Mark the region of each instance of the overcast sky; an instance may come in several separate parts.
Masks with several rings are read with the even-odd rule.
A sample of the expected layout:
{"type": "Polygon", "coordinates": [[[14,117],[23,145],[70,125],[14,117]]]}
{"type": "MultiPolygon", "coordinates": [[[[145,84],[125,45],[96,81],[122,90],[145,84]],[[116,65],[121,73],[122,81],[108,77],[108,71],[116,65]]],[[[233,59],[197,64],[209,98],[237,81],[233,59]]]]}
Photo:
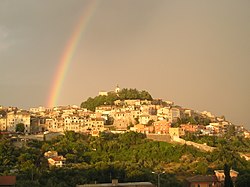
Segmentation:
{"type": "MultiPolygon", "coordinates": [[[[250,99],[250,0],[209,0],[205,1],[195,0],[99,0],[97,5],[81,37],[66,75],[58,101],[58,105],[67,105],[74,104],[78,105],[87,98],[96,96],[99,90],[113,90],[118,83],[121,88],[135,88],[149,91],[154,98],[160,98],[173,101],[178,105],[200,111],[207,110],[218,116],[225,115],[227,119],[238,125],[243,124],[250,129],[250,117],[249,113],[250,99]]],[[[31,107],[46,106],[52,83],[65,47],[71,36],[84,9],[92,1],[80,0],[0,0],[0,105],[7,106],[14,106],[27,109],[31,107]]]]}

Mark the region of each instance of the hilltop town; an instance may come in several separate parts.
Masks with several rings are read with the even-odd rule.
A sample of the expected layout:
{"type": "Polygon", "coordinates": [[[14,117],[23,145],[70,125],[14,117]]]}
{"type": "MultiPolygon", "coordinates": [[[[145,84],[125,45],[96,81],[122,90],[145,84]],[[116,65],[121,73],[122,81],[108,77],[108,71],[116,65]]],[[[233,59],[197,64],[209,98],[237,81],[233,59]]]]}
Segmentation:
{"type": "Polygon", "coordinates": [[[227,181],[225,175],[230,178],[230,181],[238,187],[249,183],[250,159],[250,147],[249,133],[244,127],[233,124],[222,116],[218,117],[206,111],[200,112],[176,105],[172,102],[154,98],[146,91],[139,91],[135,89],[121,89],[117,86],[113,91],[102,91],[95,97],[82,102],[80,106],[60,106],[49,108],[41,107],[22,110],[15,107],[0,107],[0,176],[0,185],[11,186],[90,186],[157,186],[188,186],[213,186],[222,187],[227,181]]]}
{"type": "MultiPolygon", "coordinates": [[[[166,134],[173,138],[181,136],[188,132],[195,133],[200,136],[204,135],[215,136],[222,136],[233,126],[236,134],[240,135],[246,138],[250,137],[249,132],[242,126],[234,125],[223,116],[218,117],[207,111],[199,112],[192,109],[182,107],[174,104],[174,102],[164,101],[161,99],[154,99],[145,91],[143,91],[147,99],[118,99],[108,103],[106,102],[100,104],[90,110],[89,108],[84,108],[84,101],[80,107],[76,106],[58,106],[51,108],[40,107],[36,108],[30,108],[28,111],[19,109],[16,107],[0,107],[0,131],[5,132],[16,132],[19,125],[23,123],[23,134],[33,134],[53,132],[57,132],[72,131],[82,133],[90,134],[93,136],[98,136],[101,132],[124,133],[122,132],[133,131],[148,134],[162,135],[166,134]]],[[[118,95],[123,91],[117,86],[114,91],[99,91],[98,99],[108,97],[108,95],[118,95]]],[[[140,92],[135,89],[123,89],[129,92],[129,91],[140,92]]]]}

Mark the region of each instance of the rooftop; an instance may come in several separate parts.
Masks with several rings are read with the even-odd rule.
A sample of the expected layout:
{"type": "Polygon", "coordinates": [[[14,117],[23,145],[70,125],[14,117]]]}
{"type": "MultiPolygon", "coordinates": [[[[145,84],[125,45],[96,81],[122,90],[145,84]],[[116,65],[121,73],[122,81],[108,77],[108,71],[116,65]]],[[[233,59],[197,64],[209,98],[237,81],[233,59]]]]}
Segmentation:
{"type": "Polygon", "coordinates": [[[16,176],[0,176],[0,186],[12,186],[13,184],[13,187],[16,183],[16,176]]]}
{"type": "Polygon", "coordinates": [[[125,186],[130,187],[128,186],[133,187],[144,187],[148,186],[151,187],[155,187],[152,183],[148,182],[129,182],[127,183],[119,183],[115,184],[113,183],[97,184],[90,184],[78,185],[75,187],[112,187],[114,186],[127,187],[125,186]]]}
{"type": "Polygon", "coordinates": [[[188,182],[216,182],[217,180],[216,176],[214,175],[205,175],[207,176],[199,175],[195,175],[197,176],[190,177],[186,179],[188,182]]]}

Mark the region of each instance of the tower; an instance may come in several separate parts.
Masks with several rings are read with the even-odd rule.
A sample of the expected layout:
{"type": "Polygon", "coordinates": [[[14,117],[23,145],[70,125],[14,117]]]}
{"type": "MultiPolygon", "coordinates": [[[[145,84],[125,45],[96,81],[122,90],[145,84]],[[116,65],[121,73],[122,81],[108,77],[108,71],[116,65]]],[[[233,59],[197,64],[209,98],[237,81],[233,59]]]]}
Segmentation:
{"type": "Polygon", "coordinates": [[[117,85],[115,89],[115,93],[119,93],[120,91],[120,89],[118,85],[117,85]]]}

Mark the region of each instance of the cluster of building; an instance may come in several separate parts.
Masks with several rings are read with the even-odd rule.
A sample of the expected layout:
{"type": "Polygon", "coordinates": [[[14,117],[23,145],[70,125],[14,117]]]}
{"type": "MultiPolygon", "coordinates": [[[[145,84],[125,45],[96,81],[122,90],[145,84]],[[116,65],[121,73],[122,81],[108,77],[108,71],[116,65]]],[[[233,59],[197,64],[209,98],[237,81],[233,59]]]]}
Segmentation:
{"type": "Polygon", "coordinates": [[[0,131],[16,132],[16,128],[17,124],[23,124],[24,126],[24,132],[26,133],[30,133],[31,115],[29,111],[19,110],[15,107],[11,107],[5,108],[0,106],[0,131]]]}
{"type": "MultiPolygon", "coordinates": [[[[196,175],[191,177],[185,178],[183,186],[186,187],[223,187],[224,185],[225,177],[224,170],[215,170],[214,173],[214,175],[196,175]]],[[[237,178],[239,173],[236,171],[231,169],[230,172],[230,176],[232,180],[232,181],[234,185],[237,178]]]]}
{"type": "Polygon", "coordinates": [[[49,152],[45,152],[44,155],[44,156],[48,161],[49,166],[61,167],[65,165],[66,161],[66,158],[61,155],[60,154],[59,156],[57,151],[47,151],[49,152]]]}
{"type": "MultiPolygon", "coordinates": [[[[228,128],[232,124],[224,119],[223,117],[217,117],[208,112],[199,112],[177,106],[172,102],[166,101],[159,99],[151,101],[147,100],[140,100],[116,100],[113,105],[105,105],[96,107],[95,112],[76,106],[63,106],[51,108],[40,107],[36,108],[30,108],[29,111],[19,110],[14,107],[7,107],[9,108],[0,107],[0,131],[15,132],[17,124],[21,123],[25,126],[24,133],[30,133],[35,134],[41,132],[54,132],[75,131],[75,132],[91,134],[93,136],[98,136],[100,132],[107,131],[111,131],[115,133],[130,131],[134,131],[147,134],[167,134],[182,135],[186,132],[198,133],[201,135],[220,135],[227,132],[228,128]],[[178,125],[178,128],[174,128],[173,124],[179,121],[183,118],[194,118],[196,117],[209,119],[210,123],[209,124],[198,124],[187,123],[178,125]]],[[[249,137],[249,132],[241,126],[235,126],[238,133],[242,133],[242,136],[249,137]]],[[[108,94],[105,92],[101,92],[98,94],[103,95],[108,94]]],[[[114,92],[119,93],[119,88],[116,88],[114,92]]]]}

